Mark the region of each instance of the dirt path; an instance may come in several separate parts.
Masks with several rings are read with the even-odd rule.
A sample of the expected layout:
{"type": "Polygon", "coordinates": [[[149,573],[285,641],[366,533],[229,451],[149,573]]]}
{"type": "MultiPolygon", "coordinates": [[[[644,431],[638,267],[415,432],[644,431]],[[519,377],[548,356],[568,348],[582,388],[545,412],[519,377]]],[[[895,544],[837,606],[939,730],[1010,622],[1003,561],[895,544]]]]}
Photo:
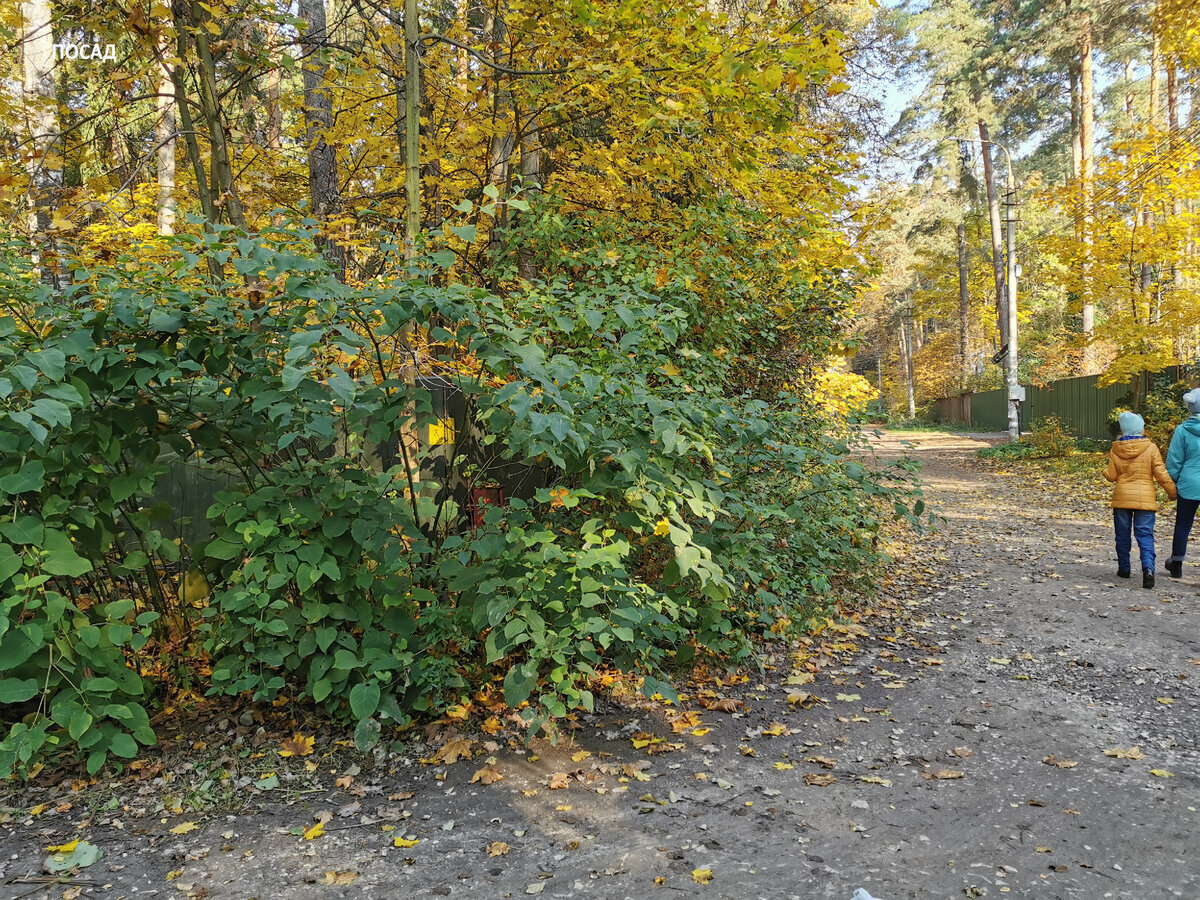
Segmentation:
{"type": "MultiPolygon", "coordinates": [[[[1200,898],[1200,565],[1188,564],[1182,583],[1163,578],[1154,592],[1115,578],[1105,509],[974,460],[977,437],[890,434],[876,444],[885,456],[911,440],[924,462],[928,501],[946,518],[942,531],[919,542],[922,559],[901,570],[888,592],[909,614],[907,625],[879,616],[865,634],[845,633],[860,650],[801,686],[784,657],[760,679],[729,689],[748,704],[738,715],[704,711],[701,733],[674,734],[658,712],[628,708],[582,719],[573,739],[525,753],[474,745],[477,756],[445,767],[385,763],[339,790],[336,765],[320,770],[327,790],[266,805],[258,815],[211,818],[185,834],[171,834],[179,818],[153,818],[137,827],[100,818],[80,831],[71,813],[18,820],[2,829],[0,877],[35,874],[46,844],[81,835],[107,850],[82,896],[235,898],[560,897],[850,898],[859,886],[882,900],[967,897],[1116,898],[1200,898]],[[323,809],[333,814],[324,835],[308,841],[294,834],[323,809]],[[488,786],[469,783],[491,751],[502,780],[488,786]],[[684,745],[673,752],[647,754],[663,744],[634,748],[638,732],[684,745]],[[555,773],[569,774],[566,789],[550,788],[555,773]],[[398,849],[396,837],[420,842],[398,849]]],[[[0,896],[17,897],[29,886],[9,884],[0,896]]],[[[445,735],[411,755],[435,753],[445,735]]],[[[1158,528],[1160,547],[1171,523],[1167,515],[1158,528]]]]}

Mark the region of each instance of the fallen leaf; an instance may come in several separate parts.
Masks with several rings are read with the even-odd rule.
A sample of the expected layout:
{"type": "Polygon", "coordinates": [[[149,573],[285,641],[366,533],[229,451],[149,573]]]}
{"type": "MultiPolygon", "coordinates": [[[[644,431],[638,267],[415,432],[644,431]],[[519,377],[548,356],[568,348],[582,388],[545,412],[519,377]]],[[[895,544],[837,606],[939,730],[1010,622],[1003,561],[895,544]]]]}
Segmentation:
{"type": "Polygon", "coordinates": [[[1136,746],[1126,749],[1116,747],[1103,750],[1105,756],[1121,759],[1143,759],[1147,756],[1137,747],[1136,746]]]}
{"type": "Polygon", "coordinates": [[[1006,666],[1011,664],[1012,660],[1006,657],[991,657],[988,662],[998,665],[1004,665],[1006,666]]]}
{"type": "Polygon", "coordinates": [[[1063,769],[1075,768],[1078,764],[1078,761],[1059,759],[1052,754],[1043,759],[1043,763],[1063,769]]]}
{"type": "Polygon", "coordinates": [[[471,779],[471,784],[478,783],[485,785],[492,785],[505,777],[495,767],[485,766],[475,772],[471,779]]]}
{"type": "Polygon", "coordinates": [[[178,835],[182,835],[198,829],[199,827],[195,822],[187,821],[169,829],[170,833],[178,835]]]}
{"type": "Polygon", "coordinates": [[[69,843],[61,845],[47,847],[47,850],[54,853],[68,854],[75,850],[80,841],[76,840],[69,843]]]}
{"type": "Polygon", "coordinates": [[[526,894],[531,895],[541,894],[545,887],[545,881],[532,883],[526,887],[526,894]]]}
{"type": "Polygon", "coordinates": [[[836,695],[836,700],[850,702],[861,700],[861,696],[858,694],[849,694],[840,693],[836,695]]]}
{"type": "Polygon", "coordinates": [[[903,681],[895,681],[891,682],[883,683],[883,687],[891,689],[901,689],[906,687],[907,683],[903,681]]]}
{"type": "Polygon", "coordinates": [[[469,715],[469,708],[460,704],[456,704],[446,708],[445,715],[449,718],[455,720],[465,720],[469,715]]]}
{"type": "Polygon", "coordinates": [[[790,729],[784,724],[774,720],[769,727],[762,730],[762,735],[767,736],[787,736],[791,734],[790,729]]]}
{"type": "Polygon", "coordinates": [[[325,826],[324,822],[318,822],[304,830],[303,835],[304,839],[310,841],[322,836],[325,832],[325,826]]]}
{"type": "Polygon", "coordinates": [[[663,743],[665,739],[650,735],[638,738],[636,737],[631,739],[634,749],[641,749],[658,744],[663,743]]]}
{"type": "Polygon", "coordinates": [[[360,877],[358,871],[337,871],[331,870],[325,872],[324,877],[320,883],[327,885],[349,885],[354,883],[360,877]]]}
{"type": "Polygon", "coordinates": [[[439,761],[447,765],[453,764],[463,758],[470,758],[472,741],[465,738],[456,738],[447,742],[433,757],[435,761],[439,761]]]}
{"type": "Polygon", "coordinates": [[[706,704],[708,709],[732,714],[738,711],[745,704],[741,700],[730,698],[726,698],[706,704]]]}
{"type": "Polygon", "coordinates": [[[789,770],[794,769],[794,765],[786,762],[776,762],[773,767],[777,770],[789,770]]]}
{"type": "Polygon", "coordinates": [[[792,675],[784,681],[784,685],[795,686],[810,684],[815,681],[815,675],[811,673],[798,673],[792,675]]]}
{"type": "Polygon", "coordinates": [[[1155,700],[1160,704],[1169,705],[1175,703],[1175,699],[1164,697],[1160,697],[1155,700]]]}
{"type": "Polygon", "coordinates": [[[973,751],[966,747],[955,747],[952,752],[955,756],[961,758],[967,758],[973,755],[973,751]]]}
{"type": "Polygon", "coordinates": [[[866,783],[875,784],[886,786],[890,786],[892,783],[890,780],[876,776],[864,776],[859,778],[859,781],[866,783]]]}
{"type": "Polygon", "coordinates": [[[396,837],[393,841],[393,846],[399,848],[410,848],[415,846],[420,843],[419,839],[408,839],[401,837],[396,837]]]}
{"type": "Polygon", "coordinates": [[[336,778],[335,781],[335,787],[342,789],[347,789],[354,783],[354,776],[350,775],[344,775],[336,778]]]}
{"type": "Polygon", "coordinates": [[[407,800],[412,798],[415,796],[415,792],[411,791],[403,791],[398,793],[392,794],[387,797],[388,801],[395,802],[407,800]]]}
{"type": "Polygon", "coordinates": [[[695,883],[706,885],[710,883],[714,876],[711,869],[694,869],[692,872],[692,878],[695,883]]]}
{"type": "Polygon", "coordinates": [[[565,789],[569,787],[569,775],[566,773],[555,773],[550,776],[548,787],[553,790],[561,789],[565,789]]]}
{"type": "Polygon", "coordinates": [[[712,729],[705,727],[695,729],[690,733],[694,736],[701,737],[708,734],[712,729]]]}
{"type": "Polygon", "coordinates": [[[572,755],[572,761],[578,763],[583,761],[592,755],[590,751],[584,750],[580,750],[572,755]]]}
{"type": "Polygon", "coordinates": [[[61,896],[63,900],[77,900],[81,895],[84,888],[80,885],[76,885],[68,888],[61,896]]]}
{"type": "Polygon", "coordinates": [[[306,736],[301,733],[296,733],[292,737],[281,742],[279,753],[280,757],[307,756],[314,752],[315,736],[306,736]]]}
{"type": "Polygon", "coordinates": [[[739,750],[740,748],[741,755],[751,757],[756,757],[756,750],[752,747],[748,745],[740,745],[739,750]]]}
{"type": "Polygon", "coordinates": [[[1049,846],[1039,845],[1035,847],[1035,852],[1044,853],[1051,853],[1054,851],[1049,846]]]}
{"type": "Polygon", "coordinates": [[[948,769],[939,769],[931,772],[922,772],[921,775],[926,780],[957,780],[964,778],[964,773],[960,771],[948,769]]]}
{"type": "Polygon", "coordinates": [[[484,732],[490,735],[497,735],[503,728],[503,722],[496,716],[491,716],[480,725],[480,729],[484,732]]]}
{"type": "Polygon", "coordinates": [[[85,840],[76,841],[69,852],[57,852],[47,857],[43,863],[43,868],[49,875],[56,875],[70,870],[74,868],[83,868],[93,865],[103,856],[103,851],[97,846],[92,844],[85,840]]]}
{"type": "Polygon", "coordinates": [[[1152,775],[1163,778],[1175,777],[1174,773],[1164,769],[1152,769],[1150,771],[1152,775]]]}
{"type": "Polygon", "coordinates": [[[804,776],[804,781],[806,785],[815,786],[829,786],[837,781],[835,776],[827,774],[822,774],[806,773],[804,776]]]}
{"type": "Polygon", "coordinates": [[[510,847],[506,842],[496,841],[487,845],[486,850],[489,857],[497,857],[507,855],[510,851],[510,847]]]}
{"type": "Polygon", "coordinates": [[[806,757],[806,761],[814,763],[826,769],[834,769],[836,766],[836,760],[830,757],[818,756],[806,757]]]}

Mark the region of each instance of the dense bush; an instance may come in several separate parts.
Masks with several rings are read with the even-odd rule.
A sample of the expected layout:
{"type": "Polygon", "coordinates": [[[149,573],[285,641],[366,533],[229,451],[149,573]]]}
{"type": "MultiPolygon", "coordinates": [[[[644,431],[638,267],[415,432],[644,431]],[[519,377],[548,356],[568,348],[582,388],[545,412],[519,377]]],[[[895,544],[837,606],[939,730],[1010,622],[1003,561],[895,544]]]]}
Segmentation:
{"type": "Polygon", "coordinates": [[[0,774],[25,771],[51,748],[77,746],[91,771],[154,742],[147,713],[171,686],[190,678],[212,693],[271,698],[286,690],[356,724],[359,746],[369,747],[387,726],[464,699],[493,678],[533,726],[594,701],[587,684],[600,665],[645,673],[649,690],[669,690],[669,672],[701,651],[739,660],[756,633],[804,627],[840,573],[863,571],[874,558],[874,538],[884,515],[908,515],[906,472],[869,470],[852,458],[847,438],[826,436],[802,400],[773,389],[769,364],[743,368],[703,342],[732,340],[716,331],[693,341],[700,305],[683,261],[577,257],[571,279],[524,285],[519,296],[421,280],[380,280],[352,288],[334,280],[302,234],[280,230],[252,240],[227,232],[177,240],[169,251],[76,273],[64,295],[55,296],[9,253],[0,273],[10,315],[0,320],[0,700],[9,732],[0,745],[0,774]],[[554,485],[490,510],[475,529],[440,484],[416,483],[422,454],[458,454],[452,465],[484,484],[490,475],[457,444],[432,448],[395,437],[427,433],[438,418],[417,374],[438,373],[469,397],[485,443],[512,462],[553,467],[554,485]],[[169,465],[182,459],[222,473],[230,485],[207,512],[212,538],[189,546],[163,536],[163,519],[178,514],[149,500],[169,465]],[[379,446],[395,448],[400,461],[379,463],[379,446]]]}

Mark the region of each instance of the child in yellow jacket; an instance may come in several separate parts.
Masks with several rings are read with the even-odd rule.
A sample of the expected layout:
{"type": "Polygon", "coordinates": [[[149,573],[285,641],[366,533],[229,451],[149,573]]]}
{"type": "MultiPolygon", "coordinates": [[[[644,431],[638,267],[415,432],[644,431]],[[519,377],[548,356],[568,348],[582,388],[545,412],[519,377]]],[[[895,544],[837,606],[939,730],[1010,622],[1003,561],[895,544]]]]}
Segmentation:
{"type": "Polygon", "coordinates": [[[1158,504],[1154,481],[1162,486],[1171,500],[1176,499],[1176,487],[1167,470],[1158,447],[1144,436],[1144,419],[1133,412],[1121,412],[1118,418],[1123,436],[1113,443],[1105,476],[1108,481],[1115,482],[1111,504],[1115,531],[1119,578],[1129,578],[1131,574],[1131,531],[1137,540],[1143,571],[1143,588],[1153,588],[1155,584],[1154,572],[1155,566],[1154,529],[1158,504]]]}

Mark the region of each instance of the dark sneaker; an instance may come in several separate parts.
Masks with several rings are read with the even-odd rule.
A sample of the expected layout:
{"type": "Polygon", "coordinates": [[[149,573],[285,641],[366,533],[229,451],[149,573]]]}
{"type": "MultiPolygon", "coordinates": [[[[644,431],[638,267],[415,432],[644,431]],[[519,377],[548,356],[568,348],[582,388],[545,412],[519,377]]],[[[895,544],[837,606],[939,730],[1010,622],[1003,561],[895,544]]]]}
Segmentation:
{"type": "Polygon", "coordinates": [[[1165,565],[1166,570],[1171,578],[1178,579],[1182,577],[1182,561],[1168,561],[1165,565]]]}
{"type": "Polygon", "coordinates": [[[1117,577],[1127,579],[1131,577],[1131,572],[1128,570],[1118,570],[1117,577]]]}
{"type": "Polygon", "coordinates": [[[1150,589],[1155,588],[1155,577],[1153,571],[1149,569],[1144,569],[1143,572],[1143,583],[1142,581],[1143,588],[1150,589]]]}

